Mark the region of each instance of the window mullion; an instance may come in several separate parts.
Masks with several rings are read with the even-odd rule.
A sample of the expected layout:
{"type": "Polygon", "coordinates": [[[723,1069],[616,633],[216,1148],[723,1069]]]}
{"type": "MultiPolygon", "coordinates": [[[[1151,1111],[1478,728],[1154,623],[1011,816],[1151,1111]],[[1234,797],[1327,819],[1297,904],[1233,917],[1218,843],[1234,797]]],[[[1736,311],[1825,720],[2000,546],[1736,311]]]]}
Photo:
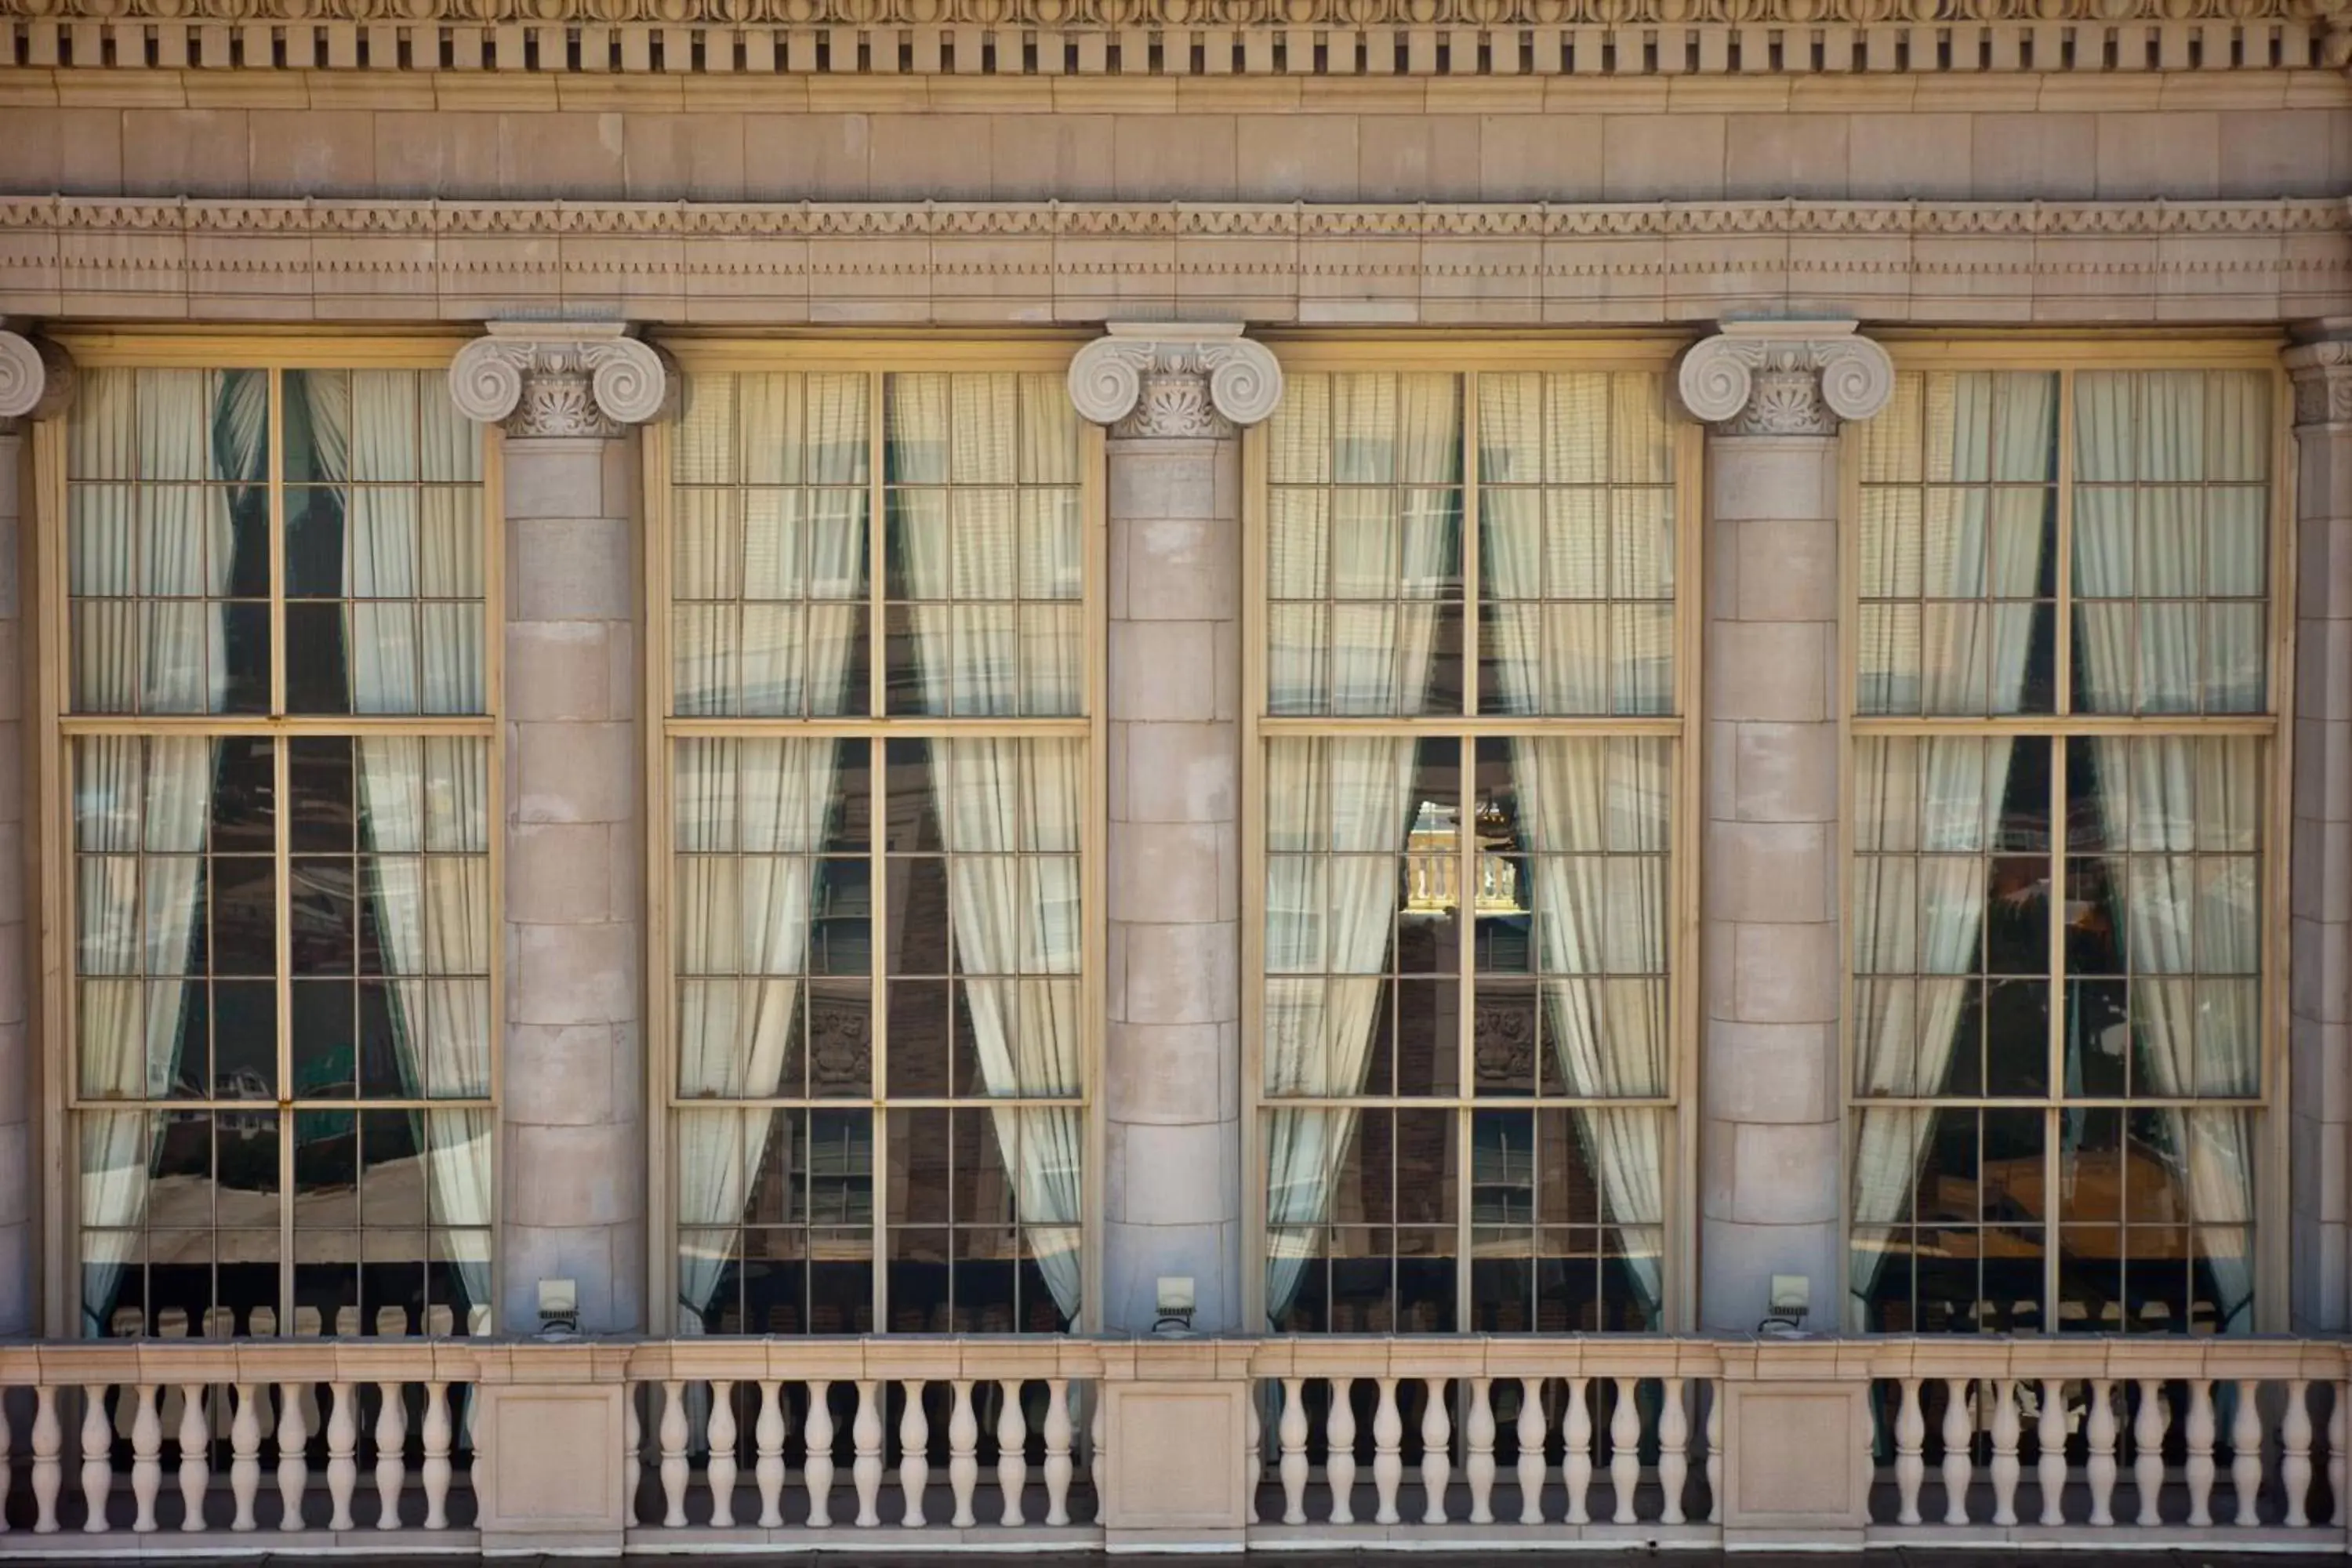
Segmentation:
{"type": "MultiPolygon", "coordinates": [[[[284,371],[274,369],[268,372],[268,448],[267,489],[268,502],[269,663],[269,713],[281,717],[287,710],[284,609],[286,591],[284,577],[285,487],[284,482],[284,371]]],[[[217,584],[226,592],[226,582],[217,584]]]]}
{"type": "Polygon", "coordinates": [[[2073,632],[2072,539],[2074,520],[2074,372],[2066,369],[2059,374],[2058,440],[2055,504],[2057,508],[2054,573],[2054,687],[2053,710],[2062,716],[2073,713],[2073,632]]]}
{"type": "Polygon", "coordinates": [[[277,1120],[279,1153],[280,1332],[292,1332],[295,1255],[294,1218],[297,1194],[294,1184],[293,1117],[289,1110],[293,1100],[291,1003],[290,760],[289,744],[282,738],[272,742],[273,795],[273,910],[275,927],[274,987],[276,998],[277,1120]]]}

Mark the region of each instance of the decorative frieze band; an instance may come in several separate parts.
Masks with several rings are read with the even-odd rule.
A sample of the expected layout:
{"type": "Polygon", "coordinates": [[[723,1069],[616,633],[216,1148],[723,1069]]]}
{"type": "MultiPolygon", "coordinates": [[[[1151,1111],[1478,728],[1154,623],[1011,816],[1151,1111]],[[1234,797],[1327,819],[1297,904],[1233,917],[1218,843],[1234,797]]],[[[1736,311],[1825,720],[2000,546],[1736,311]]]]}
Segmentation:
{"type": "Polygon", "coordinates": [[[1244,337],[1241,324],[1114,323],[1107,324],[1107,335],[1085,346],[1074,357],[1067,375],[1070,395],[1082,418],[1111,427],[1112,436],[1124,438],[1223,437],[1268,416],[1279,402],[1284,383],[1277,360],[1265,346],[1244,337]]]}
{"type": "Polygon", "coordinates": [[[2352,423],[2352,336],[2328,338],[2291,348],[2284,357],[2294,385],[2296,425],[2306,426],[2352,423]]]}
{"type": "Polygon", "coordinates": [[[489,322],[487,334],[457,352],[448,371],[452,399],[460,413],[481,423],[501,422],[512,437],[616,437],[626,426],[649,421],[662,411],[667,394],[668,377],[659,354],[626,335],[623,323],[489,322]]]}
{"type": "Polygon", "coordinates": [[[1684,353],[1675,380],[1682,403],[1693,417],[1731,436],[1834,436],[1842,421],[1868,419],[1883,409],[1894,392],[1894,366],[1884,347],[1857,334],[1855,321],[1778,321],[1732,322],[1684,353]]]}

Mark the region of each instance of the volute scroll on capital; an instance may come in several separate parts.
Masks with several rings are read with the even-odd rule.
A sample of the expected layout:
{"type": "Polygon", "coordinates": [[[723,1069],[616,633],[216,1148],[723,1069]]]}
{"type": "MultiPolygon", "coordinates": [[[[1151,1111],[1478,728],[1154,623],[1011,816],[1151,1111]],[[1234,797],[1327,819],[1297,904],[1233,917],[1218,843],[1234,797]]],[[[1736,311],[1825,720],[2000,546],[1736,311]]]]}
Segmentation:
{"type": "Polygon", "coordinates": [[[54,417],[70,405],[77,384],[77,372],[72,361],[60,346],[46,339],[32,338],[15,331],[0,331],[0,434],[14,433],[20,421],[54,417]]]}
{"type": "Polygon", "coordinates": [[[620,322],[489,322],[486,335],[464,346],[448,369],[452,401],[462,414],[480,423],[502,423],[509,436],[518,437],[614,437],[664,413],[673,384],[663,357],[650,346],[627,336],[620,322]]]}
{"type": "Polygon", "coordinates": [[[1244,338],[1240,324],[1159,324],[1109,323],[1105,336],[1082,347],[1071,362],[1066,383],[1074,405],[1084,419],[1111,427],[1113,437],[1130,438],[1224,437],[1266,418],[1279,403],[1284,384],[1279,363],[1265,345],[1244,338]]]}
{"type": "Polygon", "coordinates": [[[1853,321],[1735,321],[1685,352],[1677,369],[1675,390],[1690,416],[1731,436],[1833,436],[1843,421],[1873,418],[1893,396],[1895,373],[1891,359],[1881,345],[1858,334],[1853,321]]]}

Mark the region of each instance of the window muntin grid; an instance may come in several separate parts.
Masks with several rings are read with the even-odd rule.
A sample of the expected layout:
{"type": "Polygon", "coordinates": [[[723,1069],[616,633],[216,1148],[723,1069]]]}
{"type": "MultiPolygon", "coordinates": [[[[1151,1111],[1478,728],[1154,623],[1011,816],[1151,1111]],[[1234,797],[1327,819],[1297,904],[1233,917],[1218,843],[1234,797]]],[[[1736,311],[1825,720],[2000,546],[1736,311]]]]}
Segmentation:
{"type": "Polygon", "coordinates": [[[1478,373],[1475,376],[1294,372],[1265,437],[1265,702],[1259,804],[1265,856],[1257,1008],[1265,1038],[1258,1124],[1271,1324],[1298,1332],[1648,1328],[1666,1321],[1660,1279],[1674,1123],[1668,962],[1675,763],[1675,573],[1679,438],[1655,373],[1478,373]],[[1629,918],[1554,933],[1541,889],[1564,905],[1607,897],[1629,918]],[[1475,637],[1465,634],[1465,577],[1483,585],[1475,637]],[[1473,726],[1440,736],[1427,716],[1474,714],[1473,726]],[[1360,924],[1361,892],[1388,912],[1374,927],[1360,924]],[[1562,1035],[1635,1046],[1564,1049],[1562,1035]],[[1367,1020],[1360,1050],[1344,1045],[1357,1015],[1367,1020]],[[1362,797],[1369,792],[1402,801],[1393,814],[1362,797]],[[1521,775],[1555,778],[1550,800],[1521,775]]]}
{"type": "Polygon", "coordinates": [[[1055,1331],[1072,1327],[1081,1259],[1084,1120],[1083,825],[1088,812],[1084,729],[1086,552],[1082,432],[1059,376],[1000,373],[695,373],[689,374],[670,491],[728,519],[693,546],[672,537],[672,1005],[677,1070],[672,1125],[681,1311],[714,1332],[1055,1331]],[[758,681],[749,584],[761,558],[818,562],[798,581],[771,570],[809,635],[842,646],[798,650],[792,681],[758,681]],[[742,911],[723,942],[688,932],[690,908],[709,899],[742,911]],[[743,1174],[714,1184],[701,1147],[727,1139],[743,1174]],[[761,474],[813,499],[757,504],[761,474]],[[679,628],[693,615],[719,628],[689,654],[679,628]],[[687,566],[726,592],[697,600],[685,592],[687,566]],[[741,783],[761,771],[802,781],[763,793],[741,783]],[[697,782],[731,772],[722,809],[697,782]],[[741,565],[710,563],[713,538],[741,565]],[[1017,1070],[993,1047],[1012,1041],[1017,1070]]]}
{"type": "MultiPolygon", "coordinates": [[[[2263,1146],[2274,730],[2268,718],[2275,378],[2263,372],[1905,373],[1893,408],[1859,435],[1864,497],[1855,759],[1852,1326],[1899,1331],[2248,1331],[2255,1323],[2256,1217],[2271,1182],[2263,1146]],[[1895,658],[1874,635],[1870,585],[1935,537],[1933,506],[1897,507],[1951,447],[1950,469],[1978,476],[2000,468],[2001,433],[2048,430],[2046,484],[2019,476],[2015,517],[2033,512],[2035,608],[2011,616],[2026,647],[1986,642],[1976,684],[1895,658]],[[1990,731],[1965,716],[2016,717],[1990,731]]],[[[1990,555],[1976,584],[2001,575],[1998,538],[1975,536],[1990,555]]]]}
{"type": "Polygon", "coordinates": [[[489,738],[484,626],[488,563],[481,435],[453,409],[437,368],[184,370],[89,366],[65,433],[64,511],[58,523],[68,646],[62,796],[72,1059],[66,1093],[73,1137],[80,1333],[228,1334],[485,1332],[490,1322],[492,1083],[489,738]],[[141,732],[141,715],[216,721],[141,732]]]}

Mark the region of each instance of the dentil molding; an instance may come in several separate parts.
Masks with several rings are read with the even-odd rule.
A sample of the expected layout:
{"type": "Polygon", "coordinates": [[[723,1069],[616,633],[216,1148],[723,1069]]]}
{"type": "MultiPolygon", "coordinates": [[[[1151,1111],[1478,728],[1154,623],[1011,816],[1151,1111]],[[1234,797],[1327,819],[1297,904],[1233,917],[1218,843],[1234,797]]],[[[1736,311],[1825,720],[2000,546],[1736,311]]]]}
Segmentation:
{"type": "Polygon", "coordinates": [[[1277,360],[1264,345],[1244,337],[1241,324],[1150,323],[1107,323],[1107,335],[1086,345],[1074,356],[1067,376],[1070,395],[1082,418],[1112,427],[1112,436],[1127,438],[1220,437],[1264,420],[1279,403],[1284,380],[1277,360]]]}
{"type": "Polygon", "coordinates": [[[662,413],[669,384],[666,368],[654,349],[627,336],[622,322],[585,323],[493,321],[483,337],[466,345],[453,359],[448,374],[453,403],[463,415],[480,423],[502,422],[509,436],[518,437],[612,437],[662,413]]]}
{"type": "Polygon", "coordinates": [[[1694,418],[1732,436],[1832,436],[1843,421],[1869,419],[1884,408],[1894,390],[1894,366],[1884,347],[1857,334],[1854,321],[1759,321],[1727,322],[1720,332],[1685,350],[1677,369],[1676,387],[1683,405],[1694,418]]]}
{"type": "Polygon", "coordinates": [[[2299,426],[2352,423],[2352,337],[2334,337],[2292,348],[2283,357],[2294,388],[2295,421],[2299,426]]]}

